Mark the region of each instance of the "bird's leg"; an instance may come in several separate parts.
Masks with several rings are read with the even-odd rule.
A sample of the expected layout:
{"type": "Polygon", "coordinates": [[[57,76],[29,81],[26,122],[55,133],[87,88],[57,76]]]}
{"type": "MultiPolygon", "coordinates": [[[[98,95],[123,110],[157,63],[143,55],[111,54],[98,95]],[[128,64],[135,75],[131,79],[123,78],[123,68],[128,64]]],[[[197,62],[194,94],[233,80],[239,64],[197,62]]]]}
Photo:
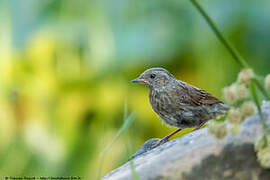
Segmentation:
{"type": "Polygon", "coordinates": [[[169,138],[183,129],[180,128],[176,130],[163,138],[162,140],[167,140],[167,142],[169,138]]]}
{"type": "Polygon", "coordinates": [[[202,122],[197,128],[192,131],[195,131],[201,128],[205,123],[206,122],[202,122]]]}
{"type": "MultiPolygon", "coordinates": [[[[171,137],[175,134],[182,130],[182,128],[180,128],[176,130],[163,138],[156,144],[152,147],[154,148],[165,143],[169,141],[170,136],[171,137]]],[[[192,131],[195,131],[201,128],[205,123],[206,122],[202,122],[197,128],[192,131]]]]}
{"type": "Polygon", "coordinates": [[[163,138],[153,147],[156,147],[169,141],[169,138],[183,129],[180,128],[176,130],[163,138]]]}

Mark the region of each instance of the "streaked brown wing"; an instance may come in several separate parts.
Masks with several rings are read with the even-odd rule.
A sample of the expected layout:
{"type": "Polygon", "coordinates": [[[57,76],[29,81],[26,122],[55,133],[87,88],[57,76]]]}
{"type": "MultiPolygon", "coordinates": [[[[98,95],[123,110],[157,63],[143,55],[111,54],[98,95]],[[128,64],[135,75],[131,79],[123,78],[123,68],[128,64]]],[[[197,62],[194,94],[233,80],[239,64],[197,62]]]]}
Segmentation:
{"type": "Polygon", "coordinates": [[[179,90],[180,92],[178,93],[184,93],[184,96],[181,97],[183,97],[181,100],[182,103],[188,104],[192,106],[207,105],[209,105],[217,103],[221,103],[222,102],[210,94],[203,90],[197,88],[193,86],[183,82],[180,82],[180,86],[179,90]]]}

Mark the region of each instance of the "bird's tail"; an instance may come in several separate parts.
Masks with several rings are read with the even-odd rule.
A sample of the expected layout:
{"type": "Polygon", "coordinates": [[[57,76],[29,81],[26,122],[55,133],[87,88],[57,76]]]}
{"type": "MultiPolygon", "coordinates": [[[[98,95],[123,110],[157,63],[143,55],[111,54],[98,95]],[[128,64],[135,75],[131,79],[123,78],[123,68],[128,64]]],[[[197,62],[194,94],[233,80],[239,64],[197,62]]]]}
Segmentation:
{"type": "Polygon", "coordinates": [[[213,105],[212,104],[211,111],[214,115],[214,116],[221,115],[225,114],[229,109],[230,107],[227,105],[223,103],[218,103],[213,105]]]}
{"type": "Polygon", "coordinates": [[[223,103],[219,103],[218,105],[217,103],[217,112],[221,114],[225,114],[229,109],[231,107],[223,103]]]}

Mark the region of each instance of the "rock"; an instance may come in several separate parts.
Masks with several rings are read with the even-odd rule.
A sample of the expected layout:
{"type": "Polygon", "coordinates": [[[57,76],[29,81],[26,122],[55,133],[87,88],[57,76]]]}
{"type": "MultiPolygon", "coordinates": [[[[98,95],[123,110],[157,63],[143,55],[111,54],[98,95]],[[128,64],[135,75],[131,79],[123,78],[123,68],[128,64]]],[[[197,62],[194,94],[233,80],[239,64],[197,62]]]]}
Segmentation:
{"type": "MultiPolygon", "coordinates": [[[[134,168],[140,180],[160,180],[164,179],[173,180],[180,180],[178,179],[190,180],[201,179],[199,180],[217,179],[221,180],[226,179],[270,179],[270,170],[263,169],[258,163],[254,149],[254,144],[256,140],[261,134],[262,130],[258,113],[256,115],[247,119],[242,125],[242,132],[237,136],[228,135],[223,140],[218,140],[207,132],[206,128],[198,130],[186,135],[168,142],[156,148],[147,151],[147,144],[155,142],[156,140],[146,142],[146,148],[142,148],[135,154],[135,158],[106,175],[103,179],[106,180],[133,180],[131,161],[133,162],[134,168]]],[[[262,107],[264,115],[267,120],[267,124],[270,128],[270,102],[263,102],[262,107]]]]}

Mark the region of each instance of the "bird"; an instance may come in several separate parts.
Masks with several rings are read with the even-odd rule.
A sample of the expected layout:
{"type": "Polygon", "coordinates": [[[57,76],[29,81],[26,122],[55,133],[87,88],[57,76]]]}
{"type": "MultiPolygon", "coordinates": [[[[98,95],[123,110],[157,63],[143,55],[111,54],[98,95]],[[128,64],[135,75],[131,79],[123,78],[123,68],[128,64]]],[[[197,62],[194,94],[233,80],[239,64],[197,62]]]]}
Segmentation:
{"type": "Polygon", "coordinates": [[[156,143],[154,147],[156,147],[169,141],[169,138],[183,129],[188,128],[193,128],[198,129],[211,119],[214,119],[226,113],[229,107],[217,98],[207,92],[185,82],[176,79],[170,72],[163,68],[157,67],[159,68],[151,68],[146,70],[137,78],[130,82],[138,83],[146,85],[149,89],[149,98],[151,106],[154,111],[160,118],[166,124],[171,126],[179,128],[156,143]]]}

